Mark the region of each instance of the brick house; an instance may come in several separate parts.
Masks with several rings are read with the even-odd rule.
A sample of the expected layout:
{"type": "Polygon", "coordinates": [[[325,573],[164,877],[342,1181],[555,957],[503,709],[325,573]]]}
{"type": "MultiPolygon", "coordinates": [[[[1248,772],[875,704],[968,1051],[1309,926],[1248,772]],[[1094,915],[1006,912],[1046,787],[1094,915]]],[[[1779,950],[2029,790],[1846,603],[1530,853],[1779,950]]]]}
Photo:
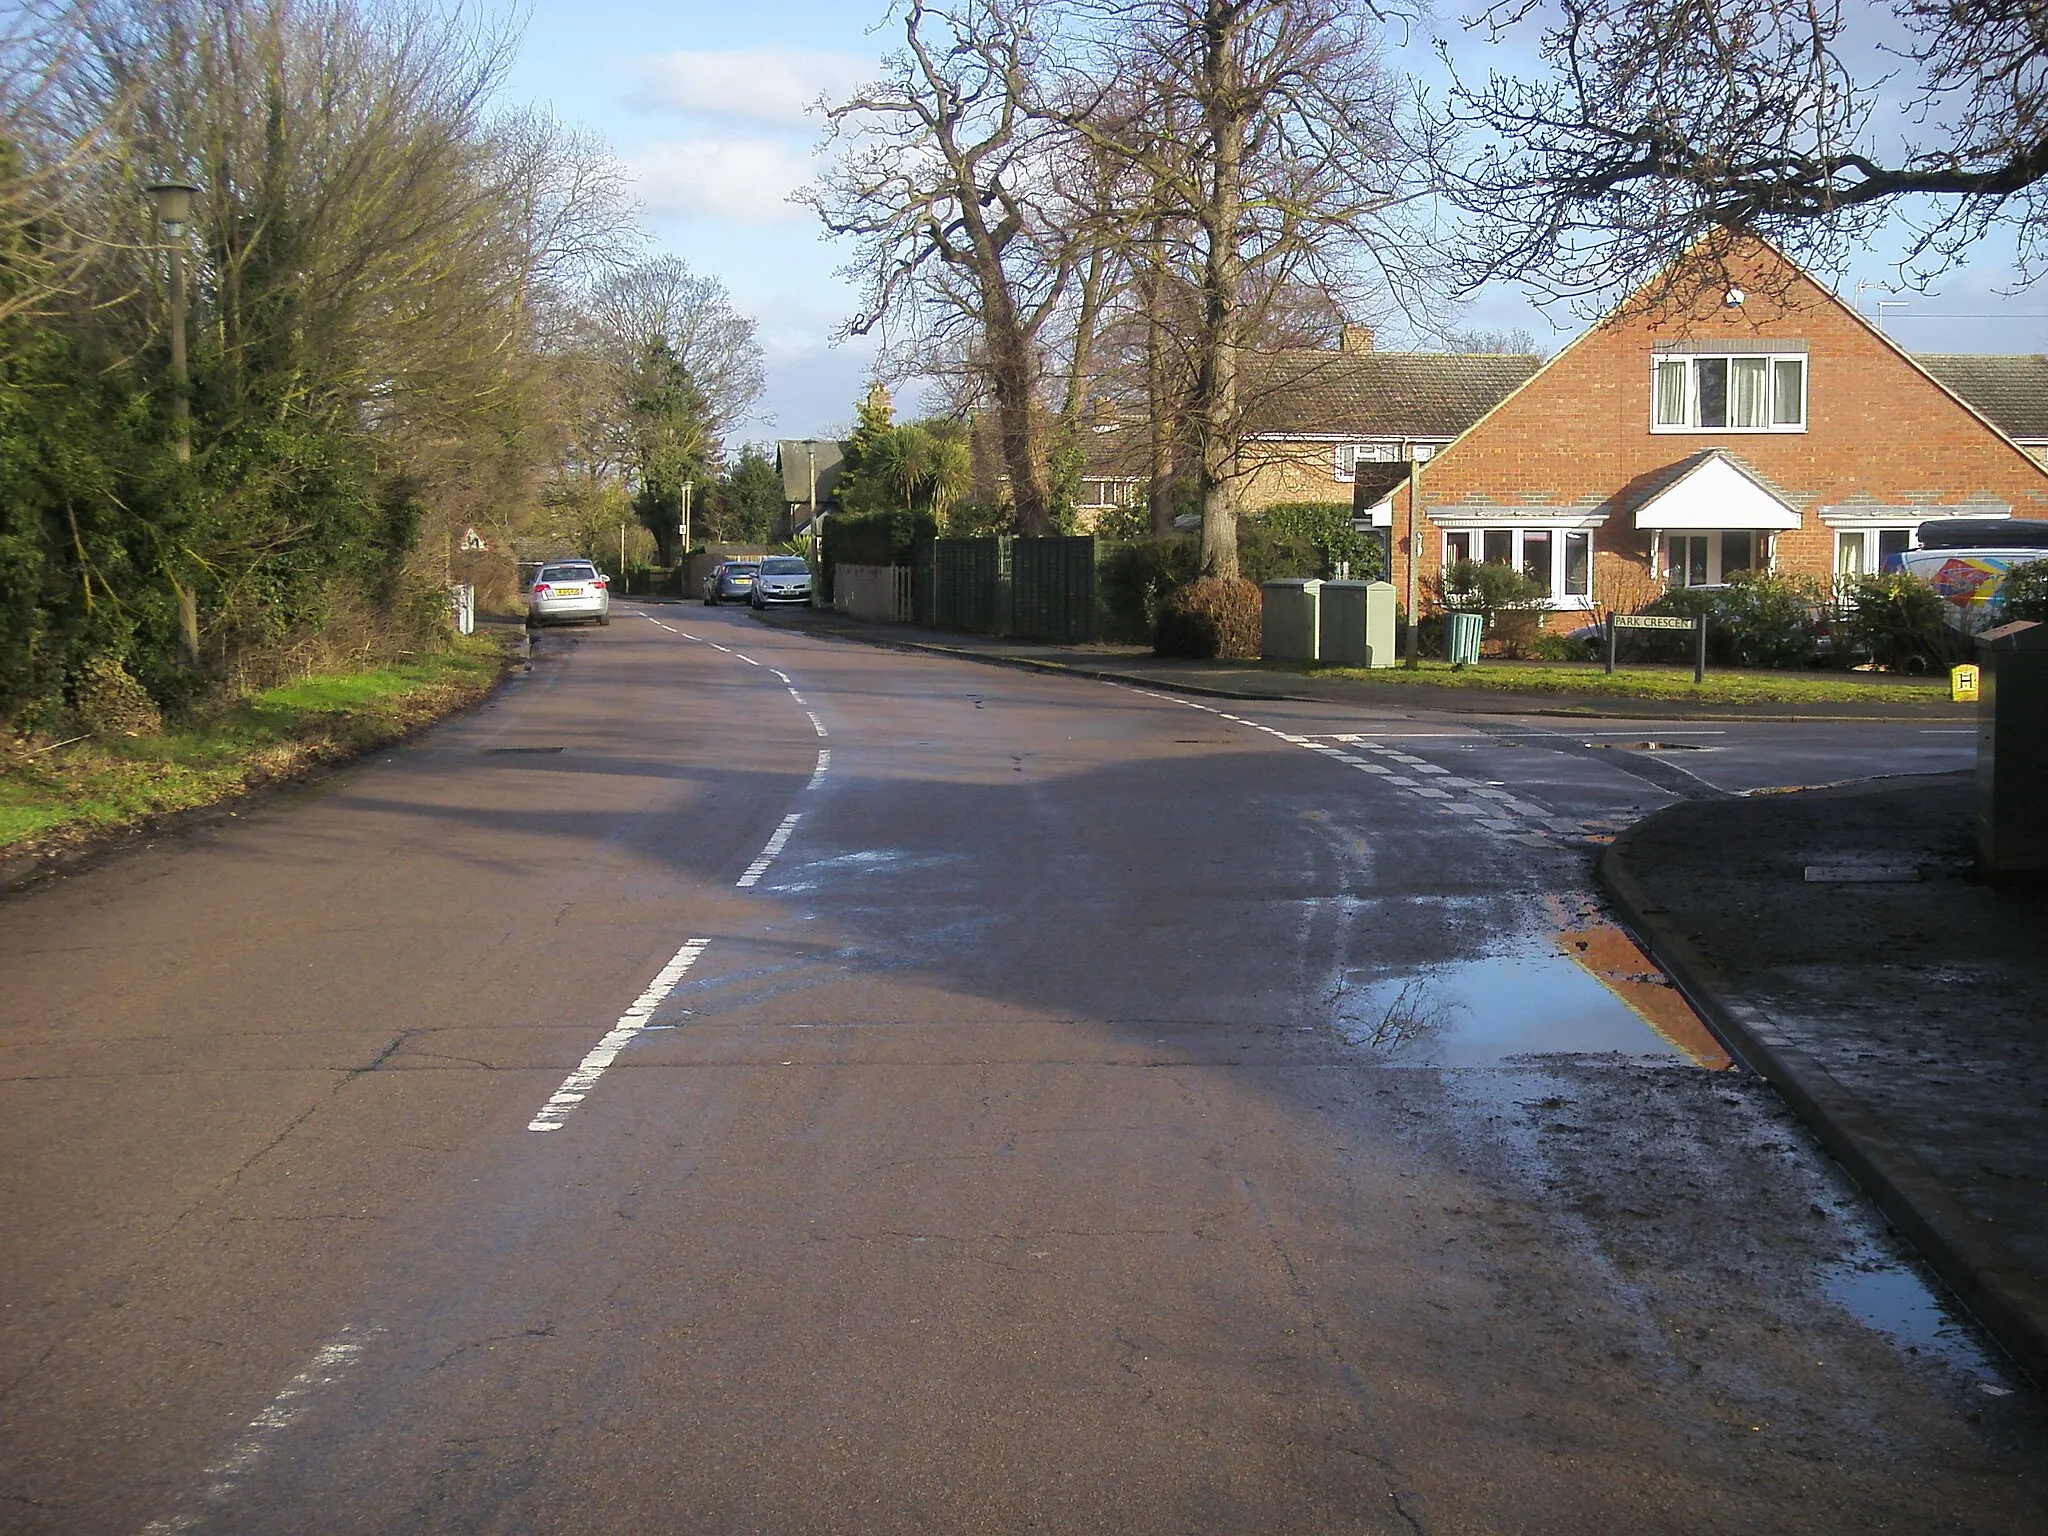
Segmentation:
{"type": "Polygon", "coordinates": [[[1540,356],[1512,354],[1379,352],[1369,327],[1349,325],[1335,349],[1295,349],[1247,358],[1244,385],[1247,434],[1238,456],[1244,474],[1239,503],[1247,511],[1286,502],[1352,502],[1356,466],[1427,461],[1528,380],[1543,365],[1540,356]]]}
{"type": "MultiPolygon", "coordinates": [[[[1603,609],[1633,610],[1670,585],[1713,585],[1752,567],[1826,580],[1872,571],[1907,547],[1919,522],[1942,516],[2048,517],[2048,472],[1985,414],[1774,249],[1751,241],[1726,264],[1733,280],[1684,301],[1652,296],[1669,290],[1648,284],[1567,347],[1426,464],[1420,475],[1422,518],[1417,576],[1423,584],[1461,557],[1512,562],[1550,590],[1554,629],[1578,628],[1603,609]]],[[[1385,498],[1396,546],[1393,579],[1406,582],[1406,485],[1385,498]]]]}
{"type": "Polygon", "coordinates": [[[1915,354],[1915,361],[1999,428],[2038,461],[2048,462],[2048,357],[2037,354],[1915,354]]]}

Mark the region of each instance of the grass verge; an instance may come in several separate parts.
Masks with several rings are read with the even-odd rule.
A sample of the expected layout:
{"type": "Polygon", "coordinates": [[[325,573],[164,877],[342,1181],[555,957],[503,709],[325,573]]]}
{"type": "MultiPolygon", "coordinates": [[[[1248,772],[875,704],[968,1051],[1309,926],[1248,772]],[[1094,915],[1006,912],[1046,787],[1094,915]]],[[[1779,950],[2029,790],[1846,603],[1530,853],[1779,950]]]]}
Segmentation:
{"type": "Polygon", "coordinates": [[[94,738],[34,752],[24,743],[0,743],[0,855],[52,852],[161,815],[201,807],[391,742],[484,696],[502,670],[504,650],[494,638],[479,636],[455,642],[448,651],[346,675],[316,676],[255,694],[228,708],[145,737],[94,738]]]}
{"type": "Polygon", "coordinates": [[[1432,686],[1533,694],[1577,694],[1710,704],[1947,703],[1947,679],[1868,681],[1862,675],[1709,670],[1704,683],[1694,684],[1691,668],[1630,667],[1608,675],[1599,665],[1491,662],[1473,668],[1453,669],[1448,663],[1424,661],[1417,670],[1292,667],[1288,670],[1376,683],[1432,686]]]}

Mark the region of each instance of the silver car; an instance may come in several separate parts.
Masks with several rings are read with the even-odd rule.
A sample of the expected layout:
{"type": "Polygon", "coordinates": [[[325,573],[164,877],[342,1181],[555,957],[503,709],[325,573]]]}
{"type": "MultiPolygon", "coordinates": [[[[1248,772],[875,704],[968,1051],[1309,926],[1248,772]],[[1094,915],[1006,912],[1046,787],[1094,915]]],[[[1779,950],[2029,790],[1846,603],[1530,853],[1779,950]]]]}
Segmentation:
{"type": "Polygon", "coordinates": [[[750,600],[759,566],[758,560],[735,560],[724,561],[715,568],[707,582],[705,601],[706,605],[716,605],[725,601],[741,601],[750,600]]]}
{"type": "Polygon", "coordinates": [[[529,625],[580,621],[590,621],[602,626],[609,624],[609,579],[588,561],[560,561],[543,563],[527,593],[529,625]]]}
{"type": "Polygon", "coordinates": [[[806,562],[801,558],[790,556],[768,556],[762,560],[754,585],[751,606],[759,610],[776,603],[809,604],[812,593],[812,579],[806,562]]]}

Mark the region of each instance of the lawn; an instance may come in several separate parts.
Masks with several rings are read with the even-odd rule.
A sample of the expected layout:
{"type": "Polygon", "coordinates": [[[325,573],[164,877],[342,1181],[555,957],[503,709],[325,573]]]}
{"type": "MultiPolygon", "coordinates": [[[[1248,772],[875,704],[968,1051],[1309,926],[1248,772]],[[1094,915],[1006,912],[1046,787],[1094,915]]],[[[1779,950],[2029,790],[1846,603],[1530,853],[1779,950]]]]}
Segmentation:
{"type": "Polygon", "coordinates": [[[1424,661],[1418,669],[1296,668],[1373,683],[1410,684],[1536,694],[1577,694],[1714,704],[1940,703],[1948,700],[1947,678],[1873,680],[1866,674],[1759,671],[1708,671],[1704,684],[1695,684],[1690,667],[1625,666],[1608,675],[1598,663],[1488,662],[1458,670],[1441,661],[1424,661]]]}
{"type": "Polygon", "coordinates": [[[504,652],[497,641],[480,635],[435,653],[353,674],[313,677],[258,693],[214,714],[172,725],[154,736],[87,739],[37,751],[25,743],[0,741],[0,854],[76,843],[95,832],[127,826],[166,813],[212,804],[245,790],[350,757],[390,741],[480,698],[500,674],[504,652]]]}

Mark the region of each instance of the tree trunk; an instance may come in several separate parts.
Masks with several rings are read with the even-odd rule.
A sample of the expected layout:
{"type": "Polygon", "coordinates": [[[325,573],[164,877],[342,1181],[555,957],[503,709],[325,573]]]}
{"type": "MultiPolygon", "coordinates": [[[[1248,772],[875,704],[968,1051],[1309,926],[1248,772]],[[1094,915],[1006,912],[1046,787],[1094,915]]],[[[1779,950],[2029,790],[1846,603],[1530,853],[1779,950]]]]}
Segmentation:
{"type": "Polygon", "coordinates": [[[1004,466],[1009,475],[1017,532],[1025,537],[1045,537],[1056,532],[1038,441],[1037,404],[1037,355],[1029,338],[1021,334],[1005,296],[989,304],[986,332],[1004,466]]]}
{"type": "Polygon", "coordinates": [[[1148,502],[1151,532],[1162,537],[1173,532],[1173,417],[1167,357],[1167,337],[1162,310],[1167,283],[1163,228],[1156,222],[1150,247],[1146,297],[1146,380],[1148,419],[1148,502]]]}
{"type": "Polygon", "coordinates": [[[1202,79],[1205,128],[1213,155],[1209,195],[1198,216],[1205,238],[1203,278],[1203,347],[1193,415],[1198,441],[1202,514],[1201,571],[1207,576],[1234,579],[1240,575],[1237,545],[1238,396],[1243,260],[1238,247],[1242,214],[1245,123],[1233,53],[1241,23],[1225,0],[1209,0],[1202,79]]]}

